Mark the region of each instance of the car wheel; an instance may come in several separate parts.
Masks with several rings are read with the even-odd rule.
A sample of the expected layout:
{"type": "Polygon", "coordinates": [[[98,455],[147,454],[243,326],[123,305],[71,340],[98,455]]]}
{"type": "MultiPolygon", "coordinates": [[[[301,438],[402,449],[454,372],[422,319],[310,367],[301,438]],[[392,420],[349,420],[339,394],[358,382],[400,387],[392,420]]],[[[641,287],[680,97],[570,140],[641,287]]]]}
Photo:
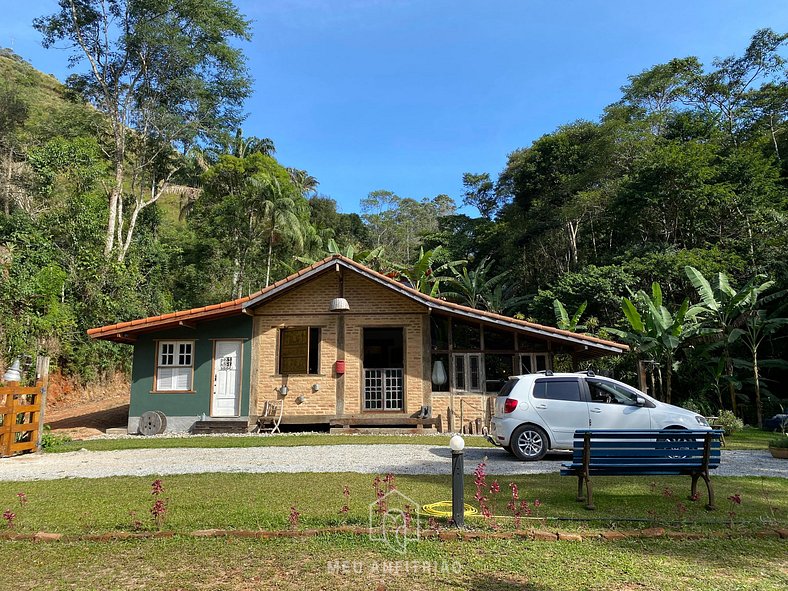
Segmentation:
{"type": "Polygon", "coordinates": [[[533,425],[522,425],[513,432],[511,439],[511,446],[512,452],[518,459],[526,461],[532,461],[541,460],[546,454],[548,450],[548,439],[544,430],[537,426],[533,425]]]}

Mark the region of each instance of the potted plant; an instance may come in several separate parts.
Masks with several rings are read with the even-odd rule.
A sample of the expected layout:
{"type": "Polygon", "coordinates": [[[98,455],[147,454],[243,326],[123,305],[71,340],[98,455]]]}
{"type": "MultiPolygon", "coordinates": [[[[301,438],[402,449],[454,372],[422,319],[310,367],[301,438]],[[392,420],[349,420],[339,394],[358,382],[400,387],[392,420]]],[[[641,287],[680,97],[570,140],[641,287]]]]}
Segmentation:
{"type": "Polygon", "coordinates": [[[788,436],[784,433],[770,440],[769,439],[768,448],[771,454],[775,458],[788,459],[788,436]]]}

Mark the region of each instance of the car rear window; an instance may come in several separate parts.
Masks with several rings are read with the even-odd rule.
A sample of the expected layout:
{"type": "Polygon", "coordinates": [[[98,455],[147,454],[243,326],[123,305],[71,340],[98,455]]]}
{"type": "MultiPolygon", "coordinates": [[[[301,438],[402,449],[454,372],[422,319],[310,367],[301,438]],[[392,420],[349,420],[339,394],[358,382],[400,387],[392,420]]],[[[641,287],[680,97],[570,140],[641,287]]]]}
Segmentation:
{"type": "Polygon", "coordinates": [[[581,401],[580,381],[576,379],[542,379],[535,382],[533,393],[534,398],[569,401],[581,401]]]}
{"type": "Polygon", "coordinates": [[[519,379],[510,379],[504,384],[498,393],[498,396],[508,396],[511,392],[517,383],[519,379]]]}

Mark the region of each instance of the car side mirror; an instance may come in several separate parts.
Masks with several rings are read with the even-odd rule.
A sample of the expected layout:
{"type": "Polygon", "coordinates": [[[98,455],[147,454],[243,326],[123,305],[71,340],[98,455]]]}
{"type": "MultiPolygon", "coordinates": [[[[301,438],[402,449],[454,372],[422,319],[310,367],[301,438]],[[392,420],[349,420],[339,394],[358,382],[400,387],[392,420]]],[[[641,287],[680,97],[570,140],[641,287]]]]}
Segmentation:
{"type": "Polygon", "coordinates": [[[644,407],[646,404],[646,399],[640,396],[637,396],[636,399],[636,405],[639,407],[644,407]]]}

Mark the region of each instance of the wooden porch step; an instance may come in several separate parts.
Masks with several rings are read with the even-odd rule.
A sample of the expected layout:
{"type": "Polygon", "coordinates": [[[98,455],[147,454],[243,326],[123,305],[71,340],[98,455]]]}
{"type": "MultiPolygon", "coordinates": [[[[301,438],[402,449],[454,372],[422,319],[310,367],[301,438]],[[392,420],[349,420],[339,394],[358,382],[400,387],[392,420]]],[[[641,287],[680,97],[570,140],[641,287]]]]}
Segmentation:
{"type": "Polygon", "coordinates": [[[399,415],[395,416],[386,415],[382,416],[358,415],[352,415],[341,417],[335,417],[329,421],[330,433],[367,433],[374,434],[399,432],[400,433],[416,433],[435,432],[435,427],[439,425],[441,420],[437,417],[418,418],[399,415]]]}
{"type": "Polygon", "coordinates": [[[248,433],[248,420],[206,420],[204,421],[198,421],[192,426],[191,431],[194,434],[232,433],[248,433]]]}
{"type": "Polygon", "coordinates": [[[408,428],[400,427],[353,427],[349,428],[339,427],[333,427],[329,429],[329,434],[346,434],[369,435],[429,435],[439,433],[436,429],[432,427],[427,428],[421,427],[408,428]]]}

